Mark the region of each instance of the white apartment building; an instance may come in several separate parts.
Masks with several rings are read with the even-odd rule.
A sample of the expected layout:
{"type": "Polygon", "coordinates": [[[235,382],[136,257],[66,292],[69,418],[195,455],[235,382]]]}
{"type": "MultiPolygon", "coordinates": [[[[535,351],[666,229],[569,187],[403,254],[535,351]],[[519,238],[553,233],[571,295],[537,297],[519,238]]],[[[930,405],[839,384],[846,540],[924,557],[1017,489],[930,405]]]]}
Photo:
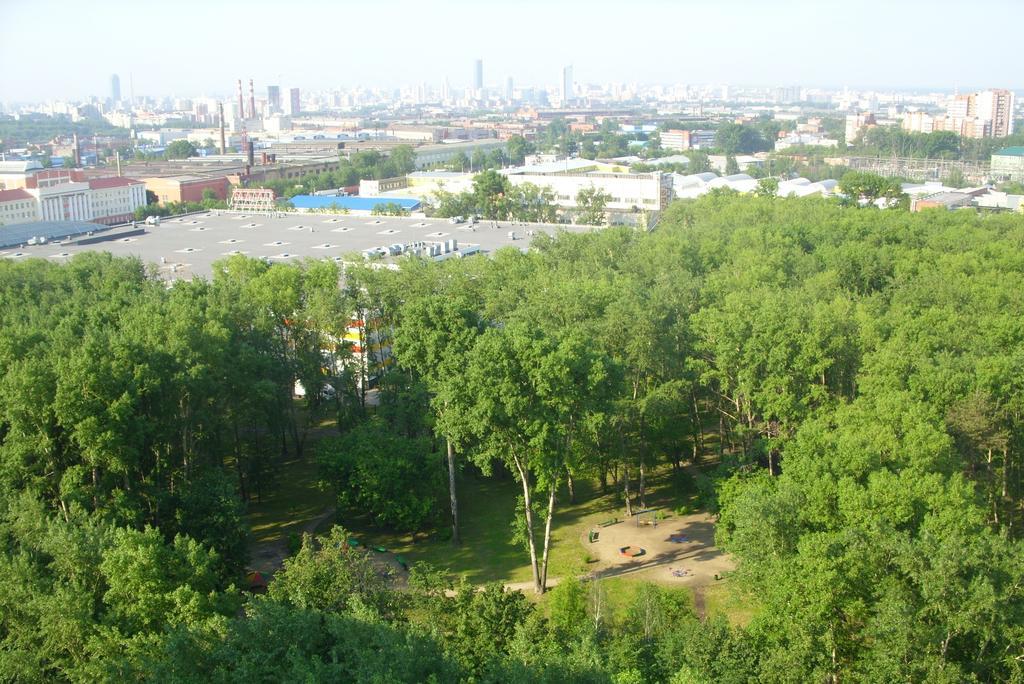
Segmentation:
{"type": "Polygon", "coordinates": [[[110,225],[131,221],[137,208],[147,205],[145,183],[138,180],[119,177],[93,179],[88,181],[91,207],[94,221],[110,225]]]}
{"type": "Polygon", "coordinates": [[[1014,106],[1014,92],[1007,90],[995,89],[980,92],[972,95],[974,99],[974,116],[986,122],[990,122],[990,136],[995,137],[1007,137],[1014,132],[1013,110],[1014,106]]]}
{"type": "Polygon", "coordinates": [[[22,188],[7,190],[0,190],[0,225],[7,225],[39,221],[38,205],[36,198],[22,188]]]}
{"type": "Polygon", "coordinates": [[[68,220],[91,221],[93,217],[88,182],[64,182],[26,190],[38,200],[40,218],[44,221],[64,221],[68,220]]]}

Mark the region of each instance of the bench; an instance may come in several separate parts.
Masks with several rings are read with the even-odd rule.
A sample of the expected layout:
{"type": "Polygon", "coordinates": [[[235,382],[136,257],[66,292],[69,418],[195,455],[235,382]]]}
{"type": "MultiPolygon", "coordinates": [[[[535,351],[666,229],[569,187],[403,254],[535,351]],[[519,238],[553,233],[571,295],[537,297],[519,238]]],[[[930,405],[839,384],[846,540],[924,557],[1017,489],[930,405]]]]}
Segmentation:
{"type": "Polygon", "coordinates": [[[603,528],[616,524],[621,521],[617,518],[613,518],[600,523],[599,522],[599,526],[603,528]]]}
{"type": "Polygon", "coordinates": [[[590,543],[596,543],[599,539],[599,531],[590,531],[588,537],[590,543]]]}

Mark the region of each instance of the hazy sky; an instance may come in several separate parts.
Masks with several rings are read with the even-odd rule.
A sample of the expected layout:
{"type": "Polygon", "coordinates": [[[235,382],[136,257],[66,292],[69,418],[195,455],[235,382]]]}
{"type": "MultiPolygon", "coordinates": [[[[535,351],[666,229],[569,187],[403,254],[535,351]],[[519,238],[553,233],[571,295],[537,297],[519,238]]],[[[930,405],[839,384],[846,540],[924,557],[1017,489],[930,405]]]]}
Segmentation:
{"type": "Polygon", "coordinates": [[[126,96],[131,75],[136,95],[232,95],[236,78],[254,78],[260,98],[269,82],[309,89],[426,83],[438,85],[448,76],[453,89],[470,85],[474,58],[484,59],[484,83],[503,86],[508,75],[518,84],[555,85],[563,65],[573,63],[577,82],[702,83],[897,88],[1024,87],[1024,52],[1018,31],[1024,23],[1024,0],[630,0],[517,0],[322,1],[118,0],[0,0],[0,102],[109,95],[109,74],[118,73],[126,96]]]}

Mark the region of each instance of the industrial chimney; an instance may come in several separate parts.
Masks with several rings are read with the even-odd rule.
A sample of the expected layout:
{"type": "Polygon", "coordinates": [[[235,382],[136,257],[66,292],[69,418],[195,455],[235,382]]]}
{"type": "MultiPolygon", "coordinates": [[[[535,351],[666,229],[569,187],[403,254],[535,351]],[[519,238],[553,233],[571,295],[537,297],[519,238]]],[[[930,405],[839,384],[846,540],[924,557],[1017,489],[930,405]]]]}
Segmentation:
{"type": "Polygon", "coordinates": [[[249,119],[256,119],[254,88],[253,79],[249,79],[249,119]]]}
{"type": "Polygon", "coordinates": [[[220,125],[220,154],[225,156],[226,152],[225,125],[225,119],[223,103],[224,102],[218,101],[218,113],[220,125]]]}
{"type": "Polygon", "coordinates": [[[238,78],[237,85],[238,111],[238,115],[239,119],[245,119],[245,113],[243,97],[242,84],[242,80],[238,78]]]}
{"type": "Polygon", "coordinates": [[[75,168],[81,168],[81,154],[79,140],[76,132],[73,136],[73,152],[74,162],[75,168]]]}
{"type": "Polygon", "coordinates": [[[254,142],[248,140],[247,145],[247,162],[249,167],[251,168],[255,166],[254,159],[254,142]]]}

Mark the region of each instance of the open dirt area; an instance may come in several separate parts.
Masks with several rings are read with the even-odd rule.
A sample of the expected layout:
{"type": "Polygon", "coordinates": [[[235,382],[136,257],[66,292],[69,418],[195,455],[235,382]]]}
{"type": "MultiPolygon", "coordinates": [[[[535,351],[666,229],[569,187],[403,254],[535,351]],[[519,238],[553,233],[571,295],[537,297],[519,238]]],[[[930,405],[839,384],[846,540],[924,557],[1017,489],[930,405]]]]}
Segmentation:
{"type": "Polygon", "coordinates": [[[591,565],[591,576],[597,578],[637,574],[645,579],[695,588],[715,583],[717,576],[734,569],[734,564],[728,555],[714,545],[715,524],[712,517],[702,512],[684,516],[672,516],[655,524],[651,515],[644,516],[643,524],[638,524],[638,516],[627,518],[606,527],[595,527],[592,531],[597,533],[597,540],[590,542],[588,533],[583,534],[580,541],[597,561],[591,565]],[[639,547],[644,553],[635,557],[626,557],[619,551],[624,547],[639,547]]]}

